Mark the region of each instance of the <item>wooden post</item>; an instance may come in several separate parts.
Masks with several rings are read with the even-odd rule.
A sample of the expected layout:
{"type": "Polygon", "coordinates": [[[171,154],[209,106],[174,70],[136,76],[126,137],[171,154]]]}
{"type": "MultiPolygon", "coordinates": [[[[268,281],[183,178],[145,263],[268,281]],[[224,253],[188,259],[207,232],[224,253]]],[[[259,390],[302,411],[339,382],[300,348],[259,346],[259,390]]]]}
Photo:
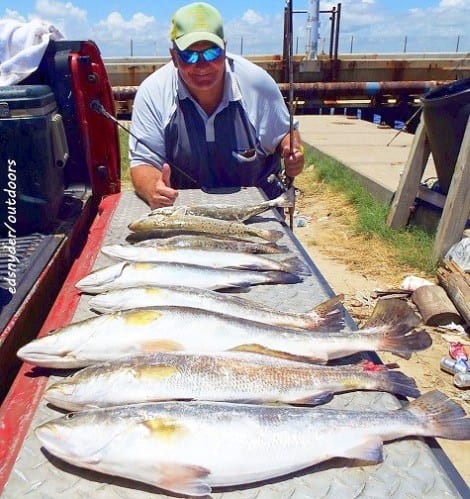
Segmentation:
{"type": "Polygon", "coordinates": [[[458,242],[461,238],[470,214],[470,116],[467,123],[449,190],[441,218],[437,230],[433,252],[433,258],[437,260],[441,259],[454,243],[458,242]]]}
{"type": "Polygon", "coordinates": [[[448,296],[443,287],[435,285],[424,285],[416,289],[410,297],[417,307],[423,319],[424,324],[432,326],[446,325],[453,322],[458,324],[463,322],[454,304],[448,296]]]}
{"type": "Polygon", "coordinates": [[[412,145],[403,174],[401,176],[398,188],[393,199],[390,211],[387,220],[387,224],[393,228],[400,228],[405,227],[408,222],[411,212],[411,208],[415,201],[419,189],[419,185],[427,163],[430,153],[430,148],[425,129],[424,120],[421,119],[415,134],[412,145]]]}

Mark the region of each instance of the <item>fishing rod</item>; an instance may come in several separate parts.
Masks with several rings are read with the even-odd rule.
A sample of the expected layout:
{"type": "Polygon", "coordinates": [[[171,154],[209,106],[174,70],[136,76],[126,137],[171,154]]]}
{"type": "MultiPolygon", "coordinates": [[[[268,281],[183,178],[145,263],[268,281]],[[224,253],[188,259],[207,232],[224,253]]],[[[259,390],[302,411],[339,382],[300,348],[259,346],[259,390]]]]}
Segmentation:
{"type": "MultiPolygon", "coordinates": [[[[289,120],[289,137],[290,141],[289,150],[289,156],[294,157],[294,97],[293,93],[294,89],[293,82],[293,17],[292,0],[286,0],[287,8],[287,39],[288,49],[287,53],[288,61],[288,78],[289,90],[288,94],[289,120]]],[[[294,197],[292,207],[289,207],[289,225],[292,231],[294,224],[295,200],[295,194],[294,197]]],[[[286,185],[287,189],[293,187],[293,178],[286,175],[286,185]]]]}
{"type": "MultiPolygon", "coordinates": [[[[152,154],[157,154],[152,148],[127,128],[121,124],[118,120],[107,111],[106,110],[99,100],[96,99],[90,102],[90,108],[94,111],[115,123],[124,130],[138,142],[148,149],[152,154]]],[[[186,172],[179,168],[175,165],[170,165],[171,168],[177,171],[186,177],[191,181],[197,186],[200,184],[190,175],[186,172]]],[[[155,165],[159,171],[162,171],[162,166],[155,165]]]]}
{"type": "Polygon", "coordinates": [[[420,106],[416,111],[405,123],[403,127],[399,130],[398,131],[387,144],[386,146],[388,147],[396,138],[399,134],[405,131],[407,131],[407,128],[410,123],[418,114],[422,109],[422,106],[420,106]]]}

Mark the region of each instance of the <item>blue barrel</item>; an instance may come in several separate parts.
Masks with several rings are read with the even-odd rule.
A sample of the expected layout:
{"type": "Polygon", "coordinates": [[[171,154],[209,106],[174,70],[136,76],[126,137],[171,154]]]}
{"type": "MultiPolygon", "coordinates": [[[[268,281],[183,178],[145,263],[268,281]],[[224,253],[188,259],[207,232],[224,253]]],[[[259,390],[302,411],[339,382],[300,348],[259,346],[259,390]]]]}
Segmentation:
{"type": "Polygon", "coordinates": [[[438,178],[440,191],[444,194],[448,193],[469,115],[470,115],[470,78],[466,78],[441,86],[429,92],[422,97],[423,113],[426,131],[438,178]]]}

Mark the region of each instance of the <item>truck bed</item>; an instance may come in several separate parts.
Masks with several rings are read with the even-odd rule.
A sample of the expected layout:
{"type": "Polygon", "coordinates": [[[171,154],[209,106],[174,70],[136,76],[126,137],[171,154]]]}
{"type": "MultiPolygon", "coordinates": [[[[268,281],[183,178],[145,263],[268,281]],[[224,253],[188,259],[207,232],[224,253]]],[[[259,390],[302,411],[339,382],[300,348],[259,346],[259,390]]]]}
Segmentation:
{"type": "MultiPolygon", "coordinates": [[[[47,454],[41,447],[33,432],[35,426],[63,414],[44,402],[42,395],[47,385],[58,380],[63,373],[33,368],[24,364],[0,410],[0,489],[3,498],[33,497],[54,498],[64,494],[68,497],[119,498],[169,497],[159,490],[147,485],[74,467],[47,454]]],[[[361,465],[342,459],[333,459],[287,476],[265,482],[216,491],[212,496],[226,499],[344,497],[468,497],[468,488],[438,445],[433,439],[407,438],[384,444],[384,462],[376,465],[361,465]]],[[[148,208],[132,191],[106,197],[100,208],[98,218],[92,226],[83,253],[75,262],[40,333],[42,335],[55,328],[93,315],[88,308],[89,296],[79,294],[74,288],[75,282],[91,270],[110,264],[111,260],[98,252],[102,245],[123,242],[128,234],[127,224],[147,212],[148,208]]],[[[280,242],[310,266],[313,273],[298,284],[253,286],[244,296],[284,310],[306,311],[333,295],[331,288],[291,231],[275,211],[256,217],[260,227],[284,230],[284,235],[280,242]]],[[[353,392],[334,396],[328,407],[369,410],[399,408],[402,402],[393,395],[380,392],[353,392]]],[[[258,202],[264,199],[256,188],[249,188],[230,194],[209,194],[195,190],[181,191],[177,203],[213,201],[232,203],[258,202]]],[[[361,354],[347,360],[355,362],[365,358],[377,360],[376,354],[361,354]]],[[[347,329],[356,330],[354,322],[345,312],[347,329]]]]}

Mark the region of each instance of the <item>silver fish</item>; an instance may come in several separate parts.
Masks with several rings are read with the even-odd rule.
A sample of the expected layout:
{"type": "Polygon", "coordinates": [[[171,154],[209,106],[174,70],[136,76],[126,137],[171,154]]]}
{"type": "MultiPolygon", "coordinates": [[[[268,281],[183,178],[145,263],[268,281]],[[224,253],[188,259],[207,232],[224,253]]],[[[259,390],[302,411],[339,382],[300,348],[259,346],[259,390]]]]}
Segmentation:
{"type": "Polygon", "coordinates": [[[229,251],[218,251],[199,249],[162,249],[154,247],[139,247],[128,245],[113,244],[115,245],[106,245],[101,248],[101,252],[111,258],[126,261],[155,263],[164,262],[190,264],[199,265],[212,268],[228,268],[235,269],[283,271],[299,275],[311,275],[312,271],[305,263],[296,256],[289,257],[279,261],[259,255],[229,251]]]}
{"type": "Polygon", "coordinates": [[[135,242],[135,246],[140,247],[152,247],[168,249],[177,248],[205,249],[210,250],[227,251],[232,251],[256,254],[275,254],[288,252],[287,246],[280,246],[275,243],[237,240],[232,238],[220,238],[212,236],[208,236],[191,234],[182,234],[159,239],[151,238],[145,239],[135,242]]]}
{"type": "Polygon", "coordinates": [[[112,290],[96,295],[89,300],[89,305],[92,310],[103,313],[107,313],[146,307],[173,306],[181,306],[202,309],[286,328],[316,330],[328,328],[341,328],[343,321],[342,313],[338,308],[343,298],[341,294],[325,301],[306,313],[294,313],[271,308],[258,302],[225,293],[185,286],[146,286],[112,290]]]}
{"type": "Polygon", "coordinates": [[[77,282],[76,287],[80,290],[87,293],[99,293],[108,290],[147,285],[160,285],[164,286],[179,285],[187,281],[196,288],[213,289],[244,288],[254,285],[281,283],[287,284],[301,282],[301,278],[294,274],[278,271],[259,272],[259,271],[227,269],[214,269],[195,265],[164,262],[158,263],[145,263],[121,262],[94,271],[77,282]]]}
{"type": "Polygon", "coordinates": [[[59,329],[52,334],[38,338],[20,348],[17,354],[22,360],[39,366],[58,368],[77,368],[126,356],[137,355],[166,351],[178,351],[211,353],[231,350],[258,353],[299,360],[322,363],[362,351],[390,351],[409,358],[412,352],[430,347],[431,339],[427,332],[414,329],[419,320],[409,306],[400,300],[384,300],[386,309],[381,315],[385,322],[372,321],[372,325],[359,331],[313,332],[282,328],[199,309],[180,307],[164,307],[134,310],[98,316],[74,323],[59,329]]]}
{"type": "Polygon", "coordinates": [[[174,215],[172,214],[201,216],[231,221],[243,222],[272,208],[287,208],[293,206],[295,194],[294,188],[291,188],[274,199],[254,204],[244,204],[239,205],[215,203],[192,205],[181,205],[158,208],[151,211],[147,216],[162,215],[174,215]]]}
{"type": "Polygon", "coordinates": [[[388,370],[385,366],[366,361],[356,365],[332,366],[321,366],[282,359],[270,356],[236,352],[223,352],[210,354],[175,352],[167,352],[139,357],[132,357],[90,366],[50,386],[45,393],[46,400],[58,407],[73,411],[102,407],[168,400],[204,400],[251,403],[278,402],[313,405],[326,402],[336,393],[354,390],[380,390],[415,397],[419,395],[415,381],[400,372],[388,370]]]}
{"type": "Polygon", "coordinates": [[[331,409],[207,402],[164,402],[123,406],[72,413],[45,423],[35,429],[36,436],[49,453],[73,465],[146,483],[185,496],[207,496],[213,487],[238,486],[285,475],[334,457],[339,457],[375,463],[383,460],[383,442],[409,436],[437,437],[455,440],[470,440],[470,420],[459,405],[438,391],[431,391],[397,410],[375,411],[331,409]]]}
{"type": "Polygon", "coordinates": [[[255,237],[263,239],[267,241],[274,242],[278,241],[284,234],[282,231],[273,229],[264,229],[250,225],[246,225],[242,223],[222,220],[206,217],[190,215],[180,215],[176,213],[170,216],[162,215],[154,215],[150,217],[145,217],[132,222],[127,227],[134,232],[154,233],[162,235],[169,234],[174,235],[175,231],[181,233],[206,234],[218,236],[226,236],[239,239],[248,239],[255,237]]]}

